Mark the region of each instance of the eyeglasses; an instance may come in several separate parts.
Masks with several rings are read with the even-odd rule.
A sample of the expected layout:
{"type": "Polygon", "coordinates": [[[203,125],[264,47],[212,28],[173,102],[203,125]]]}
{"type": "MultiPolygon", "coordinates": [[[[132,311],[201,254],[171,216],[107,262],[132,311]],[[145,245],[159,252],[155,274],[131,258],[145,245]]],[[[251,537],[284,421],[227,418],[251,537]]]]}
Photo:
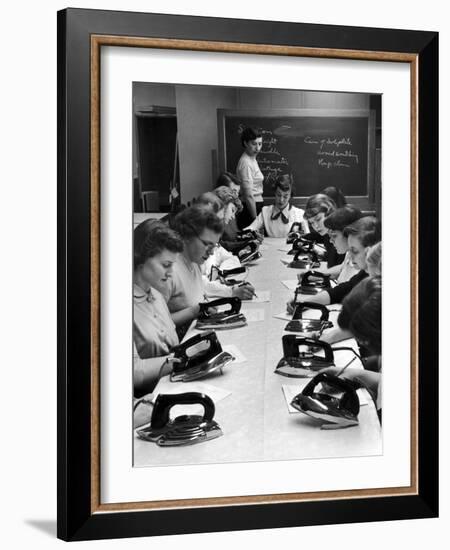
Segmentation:
{"type": "Polygon", "coordinates": [[[211,250],[215,248],[219,247],[219,243],[213,243],[209,241],[206,241],[201,238],[197,235],[196,235],[206,249],[211,250]]]}

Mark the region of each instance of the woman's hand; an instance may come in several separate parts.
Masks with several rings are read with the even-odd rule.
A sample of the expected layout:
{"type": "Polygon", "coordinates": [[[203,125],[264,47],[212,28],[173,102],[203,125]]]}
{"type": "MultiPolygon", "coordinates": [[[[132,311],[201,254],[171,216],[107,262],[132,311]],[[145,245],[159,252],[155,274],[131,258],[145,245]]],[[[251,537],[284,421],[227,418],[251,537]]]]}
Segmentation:
{"type": "Polygon", "coordinates": [[[241,286],[234,286],[232,290],[232,296],[240,298],[242,300],[252,300],[254,295],[254,287],[249,283],[247,283],[241,286]]]}
{"type": "Polygon", "coordinates": [[[295,300],[290,300],[292,301],[288,301],[286,305],[287,307],[287,313],[291,315],[293,315],[295,308],[296,305],[295,300]]]}

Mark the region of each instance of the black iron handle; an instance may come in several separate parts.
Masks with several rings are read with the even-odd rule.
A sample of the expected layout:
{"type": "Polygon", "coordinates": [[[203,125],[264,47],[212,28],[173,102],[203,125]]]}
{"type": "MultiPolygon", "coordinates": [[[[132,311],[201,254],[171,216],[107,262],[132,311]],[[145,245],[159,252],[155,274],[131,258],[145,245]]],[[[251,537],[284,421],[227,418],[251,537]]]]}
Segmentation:
{"type": "Polygon", "coordinates": [[[215,413],[215,405],[211,398],[205,394],[197,392],[187,392],[180,394],[159,394],[156,399],[151,419],[151,427],[154,429],[160,429],[167,425],[170,419],[170,409],[176,405],[191,405],[198,404],[204,407],[203,421],[208,422],[212,421],[215,413]]]}

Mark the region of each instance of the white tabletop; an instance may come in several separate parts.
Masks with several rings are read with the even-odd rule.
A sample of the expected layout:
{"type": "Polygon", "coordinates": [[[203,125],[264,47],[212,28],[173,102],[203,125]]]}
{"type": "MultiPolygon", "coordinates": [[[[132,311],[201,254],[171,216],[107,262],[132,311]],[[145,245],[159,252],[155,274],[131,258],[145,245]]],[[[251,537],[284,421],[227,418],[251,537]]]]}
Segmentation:
{"type": "MultiPolygon", "coordinates": [[[[360,410],[358,426],[335,430],[322,430],[318,421],[299,413],[290,413],[282,389],[283,385],[301,386],[308,380],[283,377],[273,372],[282,355],[282,345],[281,338],[287,321],[272,317],[285,310],[285,304],[294,294],[281,281],[296,278],[296,271],[285,266],[280,260],[286,258],[286,253],[278,249],[285,247],[284,239],[265,239],[261,257],[250,269],[248,280],[255,286],[256,294],[270,289],[272,301],[264,303],[242,303],[242,311],[249,319],[247,327],[217,332],[222,346],[235,345],[247,361],[226,367],[221,375],[213,375],[201,381],[232,393],[216,403],[215,420],[219,423],[224,435],[219,438],[195,445],[175,448],[163,447],[139,439],[135,435],[134,466],[155,465],[194,464],[313,458],[363,456],[382,454],[381,430],[375,408],[369,397],[360,410]],[[264,313],[264,320],[250,321],[251,315],[264,313]]],[[[191,383],[177,383],[180,392],[191,391],[191,383]]],[[[337,352],[335,362],[339,365],[340,358],[337,352]]],[[[338,314],[330,313],[331,320],[338,314]]]]}

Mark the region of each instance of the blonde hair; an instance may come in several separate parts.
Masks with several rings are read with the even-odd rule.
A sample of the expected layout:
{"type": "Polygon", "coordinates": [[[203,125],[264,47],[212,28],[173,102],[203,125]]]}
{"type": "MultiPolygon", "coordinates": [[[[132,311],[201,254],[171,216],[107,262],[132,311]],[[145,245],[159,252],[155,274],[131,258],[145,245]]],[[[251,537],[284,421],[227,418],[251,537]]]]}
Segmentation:
{"type": "Polygon", "coordinates": [[[381,276],[382,272],[382,245],[381,241],[368,248],[366,254],[366,261],[368,268],[372,268],[373,273],[371,274],[381,276]]]}

